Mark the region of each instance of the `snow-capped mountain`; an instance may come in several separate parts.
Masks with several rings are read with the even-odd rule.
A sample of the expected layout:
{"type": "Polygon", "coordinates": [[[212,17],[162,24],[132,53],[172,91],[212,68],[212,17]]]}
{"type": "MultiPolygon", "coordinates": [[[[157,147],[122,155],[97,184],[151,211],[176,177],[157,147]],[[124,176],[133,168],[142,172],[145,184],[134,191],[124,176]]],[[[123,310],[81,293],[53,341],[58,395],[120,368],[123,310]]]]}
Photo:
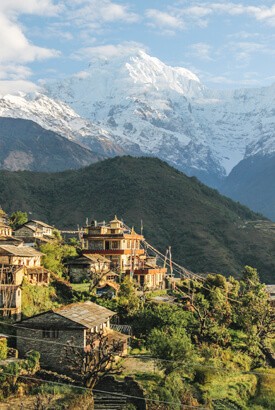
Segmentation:
{"type": "Polygon", "coordinates": [[[206,182],[214,185],[218,185],[218,180],[229,174],[233,167],[247,155],[252,155],[255,150],[260,150],[263,144],[257,144],[264,135],[269,142],[265,142],[264,146],[275,151],[275,144],[273,137],[273,131],[275,123],[275,86],[256,89],[247,89],[232,91],[219,91],[207,89],[193,73],[181,67],[169,67],[156,58],[150,56],[143,51],[138,51],[132,54],[105,59],[96,58],[91,62],[87,71],[62,81],[49,84],[46,89],[50,97],[64,101],[79,114],[120,137],[121,141],[129,139],[140,147],[141,151],[149,155],[154,155],[166,160],[189,174],[196,175],[206,182]]]}
{"type": "Polygon", "coordinates": [[[138,145],[143,153],[160,157],[180,169],[190,174],[198,176],[210,183],[212,179],[219,179],[225,172],[204,140],[204,134],[200,125],[193,116],[190,101],[194,98],[203,98],[204,87],[200,82],[196,75],[183,68],[173,68],[166,65],[159,60],[149,56],[143,50],[132,55],[119,57],[111,59],[93,59],[85,75],[75,76],[58,83],[48,84],[47,90],[50,97],[64,101],[83,117],[87,118],[120,137],[122,141],[129,139],[134,143],[138,145]]]}
{"type": "Polygon", "coordinates": [[[105,156],[122,155],[129,152],[135,151],[139,154],[139,148],[129,141],[126,141],[124,147],[115,142],[116,138],[120,142],[120,137],[111,134],[106,130],[88,120],[83,118],[67,105],[60,101],[54,100],[43,94],[39,93],[34,93],[28,94],[20,93],[17,95],[7,95],[0,97],[0,117],[6,117],[27,119],[35,122],[45,129],[53,131],[69,139],[79,143],[91,149],[95,152],[105,156]]]}
{"type": "Polygon", "coordinates": [[[220,91],[207,89],[195,74],[181,67],[171,67],[140,50],[128,54],[105,58],[94,57],[87,70],[64,80],[48,83],[44,94],[6,96],[0,99],[0,116],[7,116],[31,119],[41,125],[88,147],[95,152],[110,156],[128,153],[135,155],[153,155],[165,160],[190,175],[195,175],[210,185],[217,186],[242,159],[255,155],[267,155],[275,151],[274,127],[275,123],[275,85],[263,88],[220,91]]]}

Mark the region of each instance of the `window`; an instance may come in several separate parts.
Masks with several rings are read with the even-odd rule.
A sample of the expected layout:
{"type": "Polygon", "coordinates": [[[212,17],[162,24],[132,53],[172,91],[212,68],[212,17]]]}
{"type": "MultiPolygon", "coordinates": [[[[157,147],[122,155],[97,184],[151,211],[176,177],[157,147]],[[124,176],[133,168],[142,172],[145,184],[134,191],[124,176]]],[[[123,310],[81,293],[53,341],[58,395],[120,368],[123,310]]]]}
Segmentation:
{"type": "Polygon", "coordinates": [[[51,334],[52,336],[50,337],[54,338],[58,338],[59,336],[59,330],[57,329],[53,329],[51,334]]]}
{"type": "Polygon", "coordinates": [[[43,329],[42,333],[42,337],[45,338],[58,338],[59,336],[59,330],[55,329],[43,329]]]}
{"type": "Polygon", "coordinates": [[[50,338],[51,336],[51,331],[48,329],[43,329],[42,333],[42,337],[45,338],[50,338]]]}
{"type": "Polygon", "coordinates": [[[113,241],[112,244],[112,249],[119,249],[119,242],[117,241],[113,241]]]}

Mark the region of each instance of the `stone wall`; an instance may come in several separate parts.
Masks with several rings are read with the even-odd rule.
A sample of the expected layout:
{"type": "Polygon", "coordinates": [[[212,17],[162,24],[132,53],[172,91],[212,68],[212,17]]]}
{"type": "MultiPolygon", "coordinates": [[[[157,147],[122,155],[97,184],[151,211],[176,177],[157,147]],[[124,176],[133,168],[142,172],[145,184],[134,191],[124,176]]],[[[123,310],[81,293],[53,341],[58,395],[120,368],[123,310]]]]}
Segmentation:
{"type": "Polygon", "coordinates": [[[26,321],[26,328],[24,328],[24,320],[17,328],[17,347],[20,357],[24,357],[28,351],[35,350],[39,352],[41,356],[40,361],[43,368],[52,370],[57,372],[70,373],[70,367],[66,355],[66,347],[69,341],[80,349],[84,349],[85,333],[85,328],[74,328],[71,321],[71,329],[68,325],[67,320],[50,312],[49,313],[37,316],[32,318],[31,321],[26,321]]]}

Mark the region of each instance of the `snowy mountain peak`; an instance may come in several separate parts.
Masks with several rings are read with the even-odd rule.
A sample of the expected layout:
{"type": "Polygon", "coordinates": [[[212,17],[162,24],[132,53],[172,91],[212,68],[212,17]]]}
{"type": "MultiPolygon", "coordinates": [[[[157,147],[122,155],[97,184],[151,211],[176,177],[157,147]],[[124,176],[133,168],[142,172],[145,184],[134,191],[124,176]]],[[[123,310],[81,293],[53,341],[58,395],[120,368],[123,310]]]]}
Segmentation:
{"type": "Polygon", "coordinates": [[[101,55],[94,57],[90,63],[87,70],[62,81],[51,83],[47,85],[47,91],[51,97],[64,100],[74,107],[76,111],[91,119],[91,106],[101,101],[104,103],[108,100],[112,100],[113,103],[121,102],[124,98],[141,99],[148,98],[155,99],[156,94],[165,93],[165,98],[169,97],[173,98],[176,96],[190,98],[198,98],[202,97],[204,88],[197,76],[187,69],[179,67],[172,67],[165,64],[158,59],[150,56],[142,50],[133,50],[126,54],[118,53],[110,56],[106,58],[101,55]]]}
{"type": "Polygon", "coordinates": [[[146,84],[154,87],[158,90],[163,89],[163,90],[171,89],[183,95],[189,93],[190,86],[190,82],[201,83],[197,76],[187,69],[179,67],[172,67],[165,64],[155,57],[151,57],[143,51],[141,51],[135,56],[131,56],[125,66],[128,71],[129,75],[134,81],[136,83],[146,84]]]}
{"type": "Polygon", "coordinates": [[[38,94],[10,96],[0,99],[0,116],[10,116],[31,119],[37,122],[45,128],[50,129],[89,147],[94,151],[109,155],[129,153],[133,155],[151,155],[161,158],[190,175],[195,175],[208,184],[215,186],[245,157],[256,155],[267,155],[275,151],[275,101],[274,86],[262,88],[224,91],[206,89],[197,76],[185,68],[169,66],[142,50],[133,49],[126,53],[114,47],[107,58],[96,54],[87,69],[64,80],[47,84],[46,89],[47,95],[38,94]]]}

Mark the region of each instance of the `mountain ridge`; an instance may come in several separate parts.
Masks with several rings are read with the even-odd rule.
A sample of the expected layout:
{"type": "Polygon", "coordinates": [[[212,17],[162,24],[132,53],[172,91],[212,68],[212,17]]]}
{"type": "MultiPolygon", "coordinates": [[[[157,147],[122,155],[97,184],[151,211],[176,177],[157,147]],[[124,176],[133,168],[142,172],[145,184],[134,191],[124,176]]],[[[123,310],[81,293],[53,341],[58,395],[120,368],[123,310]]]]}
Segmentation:
{"type": "MultiPolygon", "coordinates": [[[[221,182],[241,160],[254,154],[252,147],[263,137],[273,140],[273,130],[275,123],[275,86],[250,89],[224,90],[211,90],[204,86],[195,74],[183,68],[168,66],[156,58],[145,53],[136,51],[122,56],[118,55],[108,59],[94,58],[89,67],[79,78],[75,74],[73,77],[46,85],[48,95],[66,102],[70,106],[79,114],[95,122],[109,130],[110,134],[115,133],[122,139],[127,138],[138,144],[143,153],[161,158],[189,175],[199,176],[203,180],[218,188],[221,182]]],[[[269,144],[269,150],[275,150],[275,144],[269,144]]],[[[262,148],[258,146],[258,152],[262,148]]]]}
{"type": "Polygon", "coordinates": [[[104,158],[98,155],[74,142],[63,137],[52,131],[46,130],[31,120],[19,119],[0,117],[0,169],[4,169],[14,171],[24,170],[53,172],[54,171],[62,171],[66,169],[70,169],[81,168],[104,158]]]}
{"type": "Polygon", "coordinates": [[[101,156],[110,157],[118,155],[147,156],[158,157],[190,176],[194,175],[206,184],[222,190],[231,171],[242,161],[252,157],[266,159],[275,152],[274,128],[275,124],[275,83],[268,87],[231,90],[212,90],[204,86],[195,74],[181,67],[171,67],[140,50],[127,54],[106,58],[94,57],[87,70],[66,79],[46,84],[45,93],[19,94],[0,98],[0,116],[31,119],[46,129],[51,130],[91,150],[101,156]]]}
{"type": "Polygon", "coordinates": [[[261,277],[268,282],[274,281],[275,261],[275,234],[257,229],[253,226],[261,216],[227,198],[223,197],[216,191],[205,186],[193,177],[188,177],[159,159],[145,157],[135,158],[127,156],[104,160],[83,169],[52,174],[0,171],[0,204],[8,213],[19,209],[31,213],[33,218],[41,219],[60,228],[76,228],[77,224],[85,224],[86,219],[110,220],[116,213],[130,226],[139,226],[142,218],[144,227],[144,233],[147,240],[164,252],[167,246],[172,246],[173,258],[182,265],[195,272],[217,272],[229,275],[237,275],[245,265],[252,265],[259,269],[261,277]]]}

